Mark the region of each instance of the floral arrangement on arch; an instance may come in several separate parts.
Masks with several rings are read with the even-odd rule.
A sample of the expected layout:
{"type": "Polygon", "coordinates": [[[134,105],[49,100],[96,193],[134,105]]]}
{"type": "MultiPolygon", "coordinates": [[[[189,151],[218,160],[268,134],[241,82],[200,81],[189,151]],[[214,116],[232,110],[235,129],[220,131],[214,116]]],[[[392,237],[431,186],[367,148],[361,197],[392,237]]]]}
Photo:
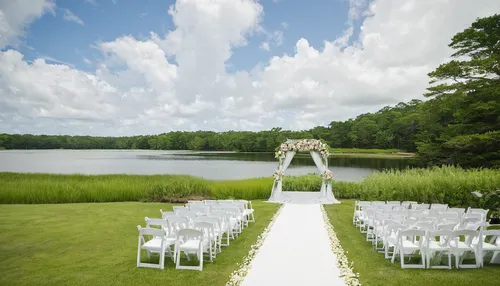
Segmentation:
{"type": "Polygon", "coordinates": [[[317,151],[324,160],[329,157],[329,153],[327,145],[319,140],[315,139],[304,139],[302,140],[298,140],[294,141],[286,142],[280,145],[279,149],[275,152],[275,157],[281,159],[285,158],[286,152],[291,151],[303,152],[312,151],[317,151]]]}
{"type": "Polygon", "coordinates": [[[323,174],[322,176],[323,180],[328,181],[332,181],[333,179],[333,172],[327,169],[323,174]]]}
{"type": "Polygon", "coordinates": [[[285,173],[281,170],[277,169],[274,172],[273,177],[275,181],[277,181],[281,180],[281,179],[284,174],[285,173]]]}

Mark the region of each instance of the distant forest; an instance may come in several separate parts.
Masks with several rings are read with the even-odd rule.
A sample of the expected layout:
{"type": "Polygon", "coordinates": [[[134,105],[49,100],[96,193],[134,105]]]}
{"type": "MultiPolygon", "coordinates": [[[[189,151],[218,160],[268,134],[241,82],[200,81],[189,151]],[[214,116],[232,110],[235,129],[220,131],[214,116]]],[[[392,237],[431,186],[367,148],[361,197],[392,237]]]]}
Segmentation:
{"type": "Polygon", "coordinates": [[[278,128],[257,132],[231,131],[219,133],[206,131],[188,132],[172,132],[149,136],[112,137],[70,136],[0,134],[0,148],[10,149],[121,149],[188,150],[222,150],[252,152],[272,151],[287,138],[309,138],[322,139],[332,147],[351,148],[365,148],[400,149],[410,152],[417,152],[419,160],[427,165],[457,164],[467,167],[500,167],[500,46],[500,15],[477,19],[471,27],[457,34],[453,37],[449,46],[455,50],[454,60],[441,65],[429,75],[431,82],[426,95],[427,101],[414,100],[384,108],[375,113],[367,113],[345,121],[333,121],[326,127],[320,126],[304,131],[289,131],[278,128]]]}

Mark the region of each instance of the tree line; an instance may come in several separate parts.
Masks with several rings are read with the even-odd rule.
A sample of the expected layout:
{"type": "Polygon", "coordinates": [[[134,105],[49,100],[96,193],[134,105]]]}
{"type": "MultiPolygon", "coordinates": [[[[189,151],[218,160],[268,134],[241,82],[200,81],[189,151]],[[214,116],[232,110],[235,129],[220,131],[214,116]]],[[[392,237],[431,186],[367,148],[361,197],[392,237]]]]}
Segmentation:
{"type": "Polygon", "coordinates": [[[425,101],[415,100],[385,107],[374,113],[367,113],[345,121],[333,121],[327,126],[318,126],[309,130],[297,131],[283,130],[279,128],[258,132],[238,131],[216,132],[206,131],[186,132],[178,131],[149,136],[107,137],[76,136],[62,135],[0,134],[0,148],[9,149],[133,149],[231,151],[254,152],[271,152],[287,138],[303,139],[307,138],[322,139],[332,147],[345,148],[365,148],[398,149],[417,153],[422,162],[429,165],[444,164],[457,164],[467,167],[487,167],[500,166],[500,14],[477,19],[471,26],[453,37],[449,45],[455,52],[451,61],[441,65],[429,75],[431,81],[425,96],[430,99],[425,101]]]}

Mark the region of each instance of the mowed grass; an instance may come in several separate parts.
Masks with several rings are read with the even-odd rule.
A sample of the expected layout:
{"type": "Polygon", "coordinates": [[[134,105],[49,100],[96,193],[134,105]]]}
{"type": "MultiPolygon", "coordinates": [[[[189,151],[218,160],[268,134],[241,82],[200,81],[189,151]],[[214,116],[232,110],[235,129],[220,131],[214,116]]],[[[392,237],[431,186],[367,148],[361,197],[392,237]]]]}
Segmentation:
{"type": "MultiPolygon", "coordinates": [[[[221,285],[225,285],[231,273],[238,268],[238,264],[249,251],[250,247],[268,224],[280,205],[254,201],[253,205],[256,213],[256,222],[250,224],[237,239],[231,242],[229,247],[224,247],[213,263],[205,261],[203,271],[176,270],[173,261],[166,259],[166,270],[142,268],[136,268],[136,257],[138,234],[136,225],[144,225],[144,217],[160,217],[160,209],[171,209],[172,204],[128,202],[122,203],[35,205],[0,205],[0,255],[2,262],[0,266],[0,285],[221,285]]],[[[147,260],[147,255],[143,255],[143,260],[147,260]]]]}
{"type": "Polygon", "coordinates": [[[354,201],[350,200],[344,200],[340,205],[324,205],[339,240],[344,250],[347,251],[347,256],[350,261],[354,262],[354,272],[360,274],[359,279],[362,285],[373,286],[402,285],[407,286],[438,285],[442,286],[447,285],[459,286],[480,285],[499,285],[500,273],[500,265],[488,265],[484,268],[478,269],[456,269],[448,270],[426,269],[401,269],[399,263],[392,264],[389,260],[384,259],[384,255],[373,251],[370,242],[366,242],[366,237],[362,234],[352,224],[352,218],[354,206],[354,201]]]}

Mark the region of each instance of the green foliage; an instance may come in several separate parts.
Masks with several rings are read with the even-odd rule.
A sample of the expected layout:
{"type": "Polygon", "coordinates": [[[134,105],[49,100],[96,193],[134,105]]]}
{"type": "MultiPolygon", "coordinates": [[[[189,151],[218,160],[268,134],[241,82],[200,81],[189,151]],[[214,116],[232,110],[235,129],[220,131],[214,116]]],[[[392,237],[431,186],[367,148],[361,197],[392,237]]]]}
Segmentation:
{"type": "Polygon", "coordinates": [[[428,74],[431,78],[431,85],[426,96],[434,98],[424,104],[426,113],[423,123],[428,127],[426,131],[417,135],[418,151],[423,161],[433,164],[453,164],[471,167],[480,167],[499,166],[500,148],[498,133],[500,129],[500,49],[498,45],[500,41],[500,14],[494,16],[478,19],[468,28],[454,36],[449,46],[456,51],[453,55],[456,59],[441,65],[434,71],[428,74]]]}
{"type": "Polygon", "coordinates": [[[189,199],[203,199],[210,198],[212,191],[210,187],[205,180],[188,176],[177,176],[169,180],[167,180],[160,185],[153,185],[146,190],[145,199],[146,201],[155,202],[182,202],[189,199]]]}
{"type": "Polygon", "coordinates": [[[476,200],[472,197],[471,192],[478,191],[482,193],[486,193],[500,188],[500,170],[490,169],[464,169],[457,167],[447,166],[449,167],[435,167],[428,169],[391,170],[374,173],[366,178],[363,182],[358,185],[359,188],[355,198],[363,200],[386,200],[415,201],[431,203],[445,203],[454,206],[477,206],[476,200]]]}
{"type": "MultiPolygon", "coordinates": [[[[241,180],[213,181],[181,175],[158,175],[152,176],[130,175],[60,175],[0,173],[0,203],[5,204],[21,203],[25,204],[134,201],[182,202],[192,198],[237,199],[265,199],[269,198],[273,181],[272,178],[258,178],[241,180]]],[[[355,198],[365,200],[406,200],[426,202],[440,202],[452,205],[472,205],[477,204],[469,192],[476,191],[486,193],[500,188],[500,170],[492,169],[465,169],[450,166],[441,168],[396,170],[377,172],[369,176],[362,182],[350,182],[334,181],[332,186],[335,196],[340,199],[355,198]]],[[[315,174],[297,177],[285,176],[283,182],[283,191],[319,191],[321,178],[315,174]]]]}

